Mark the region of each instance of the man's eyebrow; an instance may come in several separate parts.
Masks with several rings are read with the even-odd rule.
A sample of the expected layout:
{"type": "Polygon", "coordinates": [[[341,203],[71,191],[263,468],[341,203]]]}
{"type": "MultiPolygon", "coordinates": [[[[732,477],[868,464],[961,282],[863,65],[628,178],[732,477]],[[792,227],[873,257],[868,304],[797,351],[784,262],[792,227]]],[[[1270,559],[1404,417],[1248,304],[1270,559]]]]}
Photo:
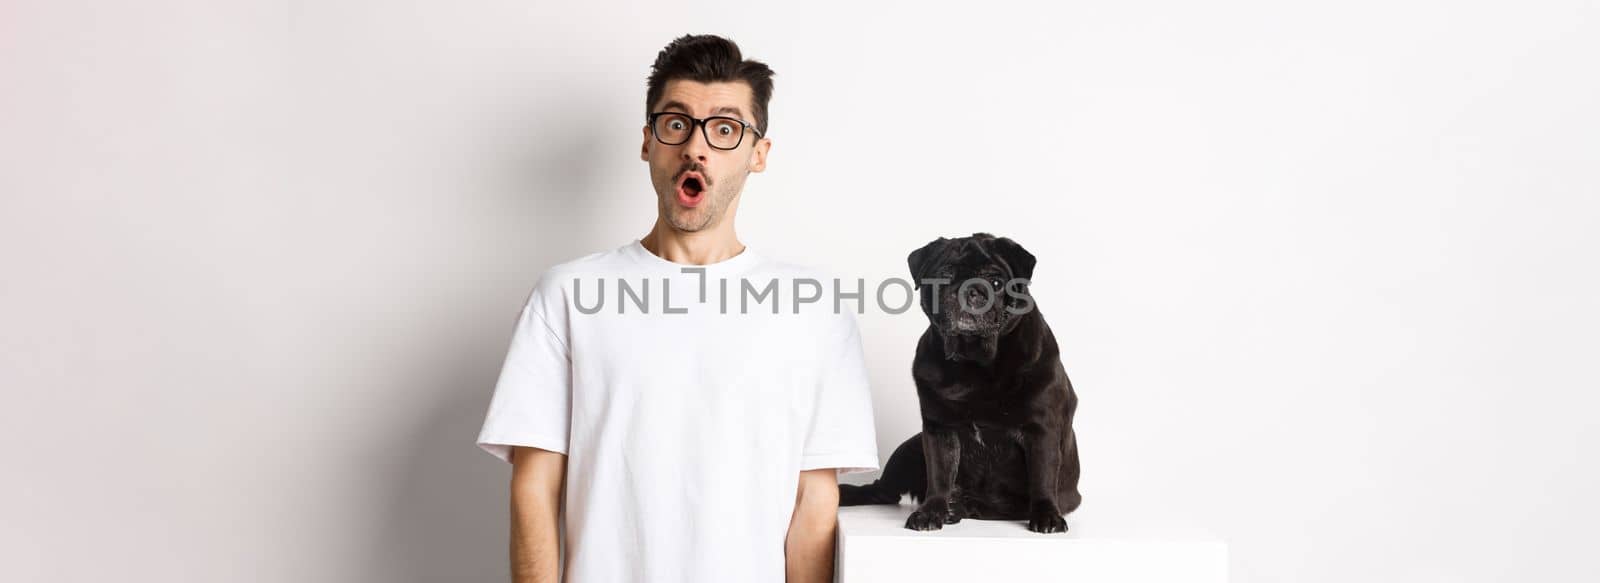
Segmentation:
{"type": "Polygon", "coordinates": [[[741,108],[732,106],[720,106],[712,110],[712,115],[723,114],[731,114],[738,117],[743,118],[744,114],[741,108]]]}
{"type": "MultiPolygon", "coordinates": [[[[731,114],[742,119],[744,118],[744,114],[741,108],[734,106],[718,106],[711,111],[712,115],[731,114]]],[[[689,108],[681,102],[674,100],[669,100],[661,106],[662,111],[675,109],[685,113],[690,113],[689,108]]]]}

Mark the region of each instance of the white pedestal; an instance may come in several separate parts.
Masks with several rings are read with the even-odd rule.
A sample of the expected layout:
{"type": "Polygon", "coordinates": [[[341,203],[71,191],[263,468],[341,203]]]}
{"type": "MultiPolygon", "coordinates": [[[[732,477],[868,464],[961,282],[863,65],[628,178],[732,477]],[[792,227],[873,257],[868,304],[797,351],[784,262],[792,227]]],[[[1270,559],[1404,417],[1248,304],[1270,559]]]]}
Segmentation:
{"type": "Polygon", "coordinates": [[[1009,582],[1136,583],[1225,583],[1227,579],[1227,550],[1224,542],[1202,531],[1111,521],[1084,511],[1088,506],[1066,516],[1069,532],[1044,534],[1027,531],[1025,521],[996,521],[967,519],[938,531],[912,531],[903,526],[914,506],[905,498],[900,505],[840,507],[836,571],[838,583],[1005,583],[1009,582]]]}

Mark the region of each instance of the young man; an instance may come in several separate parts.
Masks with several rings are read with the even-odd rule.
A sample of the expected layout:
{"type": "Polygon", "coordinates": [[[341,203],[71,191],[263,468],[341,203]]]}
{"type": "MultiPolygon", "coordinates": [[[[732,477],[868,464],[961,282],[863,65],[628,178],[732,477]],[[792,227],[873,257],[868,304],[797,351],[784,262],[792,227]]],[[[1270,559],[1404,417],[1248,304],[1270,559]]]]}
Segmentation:
{"type": "Polygon", "coordinates": [[[838,311],[832,298],[802,303],[833,287],[833,280],[803,267],[769,258],[741,244],[733,228],[745,178],[764,169],[771,143],[766,135],[772,71],[759,61],[743,60],[736,44],[716,36],[683,36],[661,50],[649,79],[641,158],[649,163],[659,216],[649,233],[616,249],[587,255],[543,272],[520,316],[477,444],[512,465],[512,576],[517,583],[556,582],[562,557],[565,583],[832,582],[839,474],[878,469],[872,410],[858,327],[848,301],[838,311]],[[558,524],[565,528],[566,546],[561,553],[558,524]]]}

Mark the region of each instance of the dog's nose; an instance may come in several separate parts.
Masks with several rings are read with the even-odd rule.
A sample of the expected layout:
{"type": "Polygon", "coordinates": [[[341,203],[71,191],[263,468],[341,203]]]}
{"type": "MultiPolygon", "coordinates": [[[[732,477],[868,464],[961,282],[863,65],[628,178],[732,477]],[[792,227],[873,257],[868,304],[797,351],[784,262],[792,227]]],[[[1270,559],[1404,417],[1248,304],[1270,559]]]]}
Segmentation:
{"type": "Polygon", "coordinates": [[[968,289],[967,296],[968,305],[975,311],[980,311],[986,306],[992,303],[992,294],[984,289],[979,289],[979,285],[968,289]]]}

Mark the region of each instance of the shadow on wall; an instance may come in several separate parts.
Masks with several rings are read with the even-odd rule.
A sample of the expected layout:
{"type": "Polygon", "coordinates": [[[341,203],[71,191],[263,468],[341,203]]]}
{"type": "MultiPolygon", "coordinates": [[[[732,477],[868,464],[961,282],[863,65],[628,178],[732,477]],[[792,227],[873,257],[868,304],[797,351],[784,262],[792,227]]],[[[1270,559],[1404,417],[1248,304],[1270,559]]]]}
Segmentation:
{"type": "Polygon", "coordinates": [[[433,404],[391,441],[397,461],[383,478],[372,502],[380,515],[368,534],[373,545],[369,570],[371,582],[509,581],[509,465],[482,452],[474,444],[508,345],[515,317],[539,273],[548,266],[598,250],[585,247],[602,219],[592,196],[603,165],[596,160],[610,159],[590,131],[579,131],[592,117],[571,115],[593,109],[576,103],[572,108],[541,109],[521,125],[504,158],[506,167],[490,166],[506,180],[483,192],[499,195],[484,203],[489,212],[509,217],[505,242],[512,251],[494,250],[503,260],[479,263],[502,272],[482,274],[486,282],[473,288],[478,297],[435,313],[461,315],[453,321],[432,321],[418,326],[430,336],[417,343],[435,351],[417,358],[433,370],[415,368],[395,392],[431,396],[433,404]],[[508,286],[515,289],[516,305],[503,302],[508,286]]]}

